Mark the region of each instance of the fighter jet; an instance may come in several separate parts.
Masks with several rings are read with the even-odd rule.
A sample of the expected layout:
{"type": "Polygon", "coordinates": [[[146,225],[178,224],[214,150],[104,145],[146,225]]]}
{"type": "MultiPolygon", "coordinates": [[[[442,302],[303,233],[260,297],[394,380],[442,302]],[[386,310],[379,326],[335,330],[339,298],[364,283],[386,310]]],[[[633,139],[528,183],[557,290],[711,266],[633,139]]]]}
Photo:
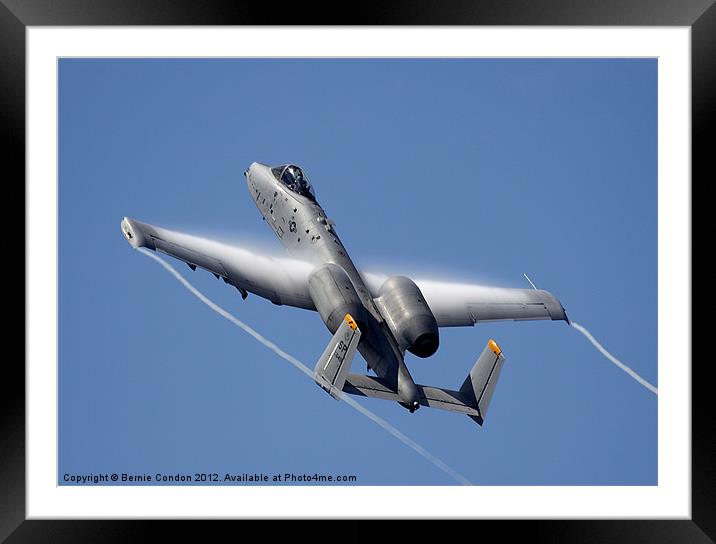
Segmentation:
{"type": "Polygon", "coordinates": [[[268,257],[246,249],[144,223],[124,217],[120,228],[130,245],[160,252],[184,262],[194,271],[198,266],[237,288],[243,298],[251,293],[277,304],[317,311],[333,337],[315,365],[314,378],[317,384],[337,400],[343,393],[394,401],[412,412],[423,406],[465,414],[482,426],[505,358],[501,349],[494,340],[490,339],[461,386],[456,390],[416,384],[405,363],[406,351],[424,359],[431,356],[439,349],[439,327],[471,326],[482,322],[502,320],[569,320],[560,302],[545,290],[507,288],[418,280],[403,276],[387,277],[359,271],[353,263],[334,226],[317,200],[312,186],[302,168],[293,164],[274,166],[253,162],[244,173],[249,193],[262,216],[287,251],[287,258],[268,257]],[[350,373],[355,351],[360,352],[374,376],[350,373]]]}

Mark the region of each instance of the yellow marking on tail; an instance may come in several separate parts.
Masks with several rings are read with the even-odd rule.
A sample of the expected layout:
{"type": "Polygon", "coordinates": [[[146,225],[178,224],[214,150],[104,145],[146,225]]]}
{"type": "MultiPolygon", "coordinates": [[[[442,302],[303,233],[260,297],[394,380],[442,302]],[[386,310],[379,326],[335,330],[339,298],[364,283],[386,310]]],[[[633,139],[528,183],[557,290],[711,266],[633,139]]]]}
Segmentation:
{"type": "Polygon", "coordinates": [[[501,349],[493,339],[489,339],[488,345],[493,352],[497,355],[499,356],[501,353],[501,349]]]}
{"type": "Polygon", "coordinates": [[[356,330],[358,328],[356,323],[355,321],[350,314],[346,314],[345,319],[345,320],[352,330],[356,330]]]}

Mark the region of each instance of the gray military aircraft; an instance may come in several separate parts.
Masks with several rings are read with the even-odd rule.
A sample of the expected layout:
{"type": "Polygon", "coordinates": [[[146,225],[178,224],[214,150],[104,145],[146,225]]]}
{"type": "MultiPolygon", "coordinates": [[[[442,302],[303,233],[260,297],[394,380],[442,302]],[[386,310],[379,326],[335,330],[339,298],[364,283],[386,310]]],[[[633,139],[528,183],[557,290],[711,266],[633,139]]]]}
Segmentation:
{"type": "Polygon", "coordinates": [[[482,425],[504,361],[504,355],[493,339],[489,341],[460,388],[454,390],[415,384],[405,364],[405,351],[422,358],[433,356],[439,345],[439,327],[469,326],[486,321],[551,319],[569,321],[562,305],[552,294],[544,290],[489,287],[476,285],[415,280],[402,276],[385,277],[357,270],[322,207],[318,204],[311,184],[301,168],[291,164],[273,167],[255,162],[244,172],[250,194],[261,214],[292,258],[275,258],[207,239],[158,227],[125,217],[121,222],[121,230],[131,245],[161,252],[183,261],[192,269],[203,268],[237,288],[244,299],[250,292],[277,304],[317,311],[333,337],[315,365],[314,378],[317,384],[336,399],[343,393],[395,401],[412,412],[423,406],[463,413],[482,425]],[[375,376],[349,373],[355,350],[360,352],[375,376]]]}

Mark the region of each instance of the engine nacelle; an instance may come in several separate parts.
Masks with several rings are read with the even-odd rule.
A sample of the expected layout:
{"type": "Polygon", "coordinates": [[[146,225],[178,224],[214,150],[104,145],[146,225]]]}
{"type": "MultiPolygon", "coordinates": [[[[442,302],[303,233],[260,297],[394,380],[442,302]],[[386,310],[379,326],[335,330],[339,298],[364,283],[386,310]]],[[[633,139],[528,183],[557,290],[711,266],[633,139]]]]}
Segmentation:
{"type": "Polygon", "coordinates": [[[365,334],[366,330],[366,311],[347,273],[338,265],[329,263],[313,271],[310,275],[308,281],[309,293],[317,310],[330,332],[334,334],[348,312],[352,316],[361,331],[365,334]]]}
{"type": "Polygon", "coordinates": [[[433,355],[439,347],[439,332],[437,322],[417,285],[407,277],[395,276],[386,280],[379,290],[379,296],[376,301],[391,330],[403,349],[406,349],[417,356],[423,358],[433,355]]]}

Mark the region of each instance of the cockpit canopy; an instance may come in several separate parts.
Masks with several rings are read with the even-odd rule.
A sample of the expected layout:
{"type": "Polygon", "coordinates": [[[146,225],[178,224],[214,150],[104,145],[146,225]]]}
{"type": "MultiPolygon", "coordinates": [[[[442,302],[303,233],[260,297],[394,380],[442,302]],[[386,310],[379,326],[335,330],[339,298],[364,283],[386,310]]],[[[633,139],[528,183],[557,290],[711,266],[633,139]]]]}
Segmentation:
{"type": "Polygon", "coordinates": [[[273,175],[288,188],[292,191],[313,201],[316,200],[313,189],[308,179],[300,167],[290,164],[288,165],[283,165],[271,168],[273,175]]]}

